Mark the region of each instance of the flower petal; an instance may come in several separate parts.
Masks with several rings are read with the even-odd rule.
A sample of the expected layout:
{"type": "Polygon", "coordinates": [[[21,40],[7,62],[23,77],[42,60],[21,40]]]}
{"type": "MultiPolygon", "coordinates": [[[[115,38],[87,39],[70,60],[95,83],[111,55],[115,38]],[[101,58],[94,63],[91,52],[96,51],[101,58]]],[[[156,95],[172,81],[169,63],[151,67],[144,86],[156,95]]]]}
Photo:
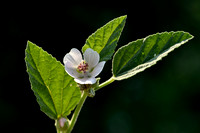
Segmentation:
{"type": "Polygon", "coordinates": [[[77,78],[73,79],[76,80],[74,81],[80,84],[92,84],[96,83],[96,79],[93,77],[89,78],[77,78]]]}
{"type": "Polygon", "coordinates": [[[78,73],[77,70],[77,68],[73,67],[70,62],[66,62],[65,66],[65,70],[70,76],[74,78],[78,78],[83,77],[83,74],[82,73],[78,73]]]}
{"type": "Polygon", "coordinates": [[[90,74],[91,77],[96,77],[98,74],[99,76],[99,74],[103,69],[104,66],[106,62],[104,61],[103,61],[99,63],[98,64],[93,70],[90,74]]]}
{"type": "Polygon", "coordinates": [[[78,49],[74,48],[72,48],[70,52],[66,54],[63,60],[64,64],[66,64],[66,62],[70,62],[75,65],[78,66],[82,60],[82,56],[80,51],[78,49]]]}
{"type": "Polygon", "coordinates": [[[91,69],[97,65],[99,61],[99,57],[100,58],[98,53],[92,49],[90,48],[86,49],[86,51],[84,53],[84,60],[88,63],[89,69],[91,69]]]}

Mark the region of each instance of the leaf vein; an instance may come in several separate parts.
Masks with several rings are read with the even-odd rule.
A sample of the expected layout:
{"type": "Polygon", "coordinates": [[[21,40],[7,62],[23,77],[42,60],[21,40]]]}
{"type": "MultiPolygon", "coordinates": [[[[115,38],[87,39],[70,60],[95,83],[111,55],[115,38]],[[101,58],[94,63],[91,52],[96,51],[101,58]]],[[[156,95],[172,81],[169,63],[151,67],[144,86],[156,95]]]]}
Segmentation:
{"type": "MultiPolygon", "coordinates": [[[[53,103],[54,108],[56,112],[56,116],[57,114],[57,109],[56,109],[54,100],[52,96],[52,93],[49,87],[45,81],[44,80],[41,74],[41,72],[37,64],[35,63],[36,65],[36,67],[41,76],[41,78],[47,89],[49,93],[53,103]]],[[[41,57],[40,59],[42,51],[40,47],[39,51],[40,49],[39,53],[38,58],[39,65],[41,61],[41,57]]],[[[34,59],[33,57],[34,62],[37,62],[34,60],[34,59]]]]}

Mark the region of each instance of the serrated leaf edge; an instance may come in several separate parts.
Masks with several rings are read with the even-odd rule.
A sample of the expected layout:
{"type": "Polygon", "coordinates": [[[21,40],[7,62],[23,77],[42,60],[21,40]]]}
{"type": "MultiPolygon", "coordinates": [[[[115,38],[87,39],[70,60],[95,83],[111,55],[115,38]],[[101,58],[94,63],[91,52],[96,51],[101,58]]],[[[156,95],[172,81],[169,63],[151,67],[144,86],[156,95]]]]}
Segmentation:
{"type": "MultiPolygon", "coordinates": [[[[114,21],[115,21],[120,18],[124,18],[122,22],[120,24],[119,25],[124,22],[123,21],[125,21],[126,21],[127,17],[127,15],[123,15],[125,16],[121,16],[110,21],[98,29],[94,32],[87,38],[85,43],[83,47],[82,48],[82,53],[84,53],[86,49],[84,50],[85,45],[88,43],[90,46],[90,42],[88,40],[90,37],[95,36],[95,33],[103,29],[105,28],[103,27],[105,27],[114,21]]],[[[98,53],[100,54],[100,53],[102,50],[98,53]]],[[[106,31],[104,30],[103,30],[104,32],[106,31]]],[[[113,30],[112,34],[114,32],[113,30]]],[[[105,35],[104,33],[103,36],[105,35]]],[[[123,29],[122,28],[122,30],[123,30],[123,29]]],[[[120,34],[121,36],[121,33],[120,34]]],[[[109,39],[108,40],[109,42],[109,39]]]]}
{"type": "MultiPolygon", "coordinates": [[[[191,37],[185,40],[180,42],[181,43],[177,43],[172,46],[164,51],[160,54],[153,58],[147,62],[137,66],[134,68],[128,71],[122,73],[118,76],[115,76],[113,72],[113,68],[114,60],[115,56],[120,49],[124,49],[123,48],[128,46],[128,45],[133,42],[131,42],[126,45],[123,46],[117,50],[113,57],[112,64],[112,69],[113,79],[117,80],[121,80],[129,78],[135,75],[140,72],[141,72],[150,67],[153,65],[155,65],[158,61],[162,60],[162,58],[168,55],[168,53],[172,52],[172,51],[180,46],[185,43],[194,38],[194,36],[187,32],[181,31],[175,31],[178,32],[182,32],[190,35],[191,37]]],[[[142,39],[137,39],[136,41],[132,41],[135,42],[141,40],[145,41],[148,38],[157,34],[169,33],[171,32],[160,32],[162,33],[158,33],[150,35],[142,39]]],[[[174,33],[176,32],[172,31],[170,31],[174,33]]]]}
{"type": "MultiPolygon", "coordinates": [[[[39,69],[37,67],[37,65],[36,65],[34,60],[31,54],[30,47],[29,45],[33,43],[29,41],[27,42],[26,53],[27,54],[25,55],[29,54],[33,60],[33,62],[36,68],[33,69],[38,69],[36,70],[40,73],[39,69]]],[[[31,81],[30,76],[30,75],[33,76],[35,75],[33,75],[29,72],[29,68],[27,64],[28,63],[29,63],[26,55],[25,57],[26,64],[27,72],[29,75],[29,80],[31,84],[31,88],[34,88],[31,81]]],[[[40,76],[42,80],[42,84],[40,81],[38,81],[38,79],[34,77],[37,81],[38,82],[43,85],[46,87],[47,87],[48,91],[49,91],[49,88],[47,86],[44,82],[43,78],[40,76]]],[[[52,101],[53,101],[53,106],[55,110],[56,115],[55,113],[56,117],[57,115],[57,111],[55,107],[55,104],[52,97],[50,92],[49,92],[50,96],[52,101]]],[[[54,111],[51,110],[43,100],[42,100],[47,107],[53,112],[54,112],[54,111]]],[[[32,89],[34,92],[35,93],[39,96],[39,94],[35,91],[32,89]]],[[[38,99],[39,101],[38,97],[36,97],[38,102],[39,102],[38,99]]],[[[39,46],[40,50],[41,52],[41,49],[39,46]]],[[[54,119],[55,119],[54,115],[53,118],[54,119]]],[[[44,113],[46,114],[45,111],[44,113]]]]}
{"type": "MultiPolygon", "coordinates": [[[[57,109],[56,109],[54,100],[53,99],[51,91],[47,85],[44,81],[44,80],[41,75],[40,73],[41,73],[39,69],[38,68],[38,66],[37,66],[33,57],[32,56],[30,48],[30,43],[32,45],[36,45],[31,42],[29,40],[27,44],[26,52],[29,53],[29,54],[33,60],[34,62],[33,62],[36,68],[34,69],[37,69],[38,73],[39,72],[41,78],[44,85],[48,90],[50,96],[53,103],[53,106],[55,110],[56,116],[58,115],[57,109]]],[[[38,46],[35,46],[39,48],[39,54],[38,57],[39,55],[38,59],[41,55],[41,52],[42,48],[38,46]]],[[[58,61],[50,54],[48,54],[45,50],[44,52],[49,55],[54,59],[55,59],[55,60],[58,64],[58,61]]],[[[29,77],[29,79],[31,83],[31,88],[33,88],[32,83],[30,79],[29,77]]],[[[27,72],[30,74],[28,71],[29,68],[27,66],[27,72]]],[[[26,60],[27,56],[25,59],[27,62],[27,58],[26,60]]],[[[39,81],[38,81],[39,83],[41,82],[39,81]]],[[[37,94],[39,95],[38,92],[37,94]]],[[[53,110],[52,112],[54,112],[53,110]]]]}
{"type": "MultiPolygon", "coordinates": [[[[32,57],[31,53],[27,52],[30,44],[35,45],[37,46],[35,47],[38,47],[40,51],[42,50],[52,58],[57,62],[55,63],[60,63],[58,64],[63,65],[58,61],[57,61],[55,57],[54,57],[50,54],[45,51],[40,47],[33,43],[29,41],[28,40],[26,50],[26,54],[29,53],[34,62],[33,62],[35,65],[37,70],[38,70],[39,73],[40,73],[39,69],[37,68],[37,64],[36,66],[34,59],[32,57]]],[[[55,102],[54,101],[50,90],[46,84],[45,83],[42,77],[40,78],[42,79],[45,86],[45,88],[46,86],[48,90],[51,98],[52,99],[54,108],[56,112],[55,111],[56,115],[57,118],[56,118],[53,116],[50,118],[55,119],[56,119],[61,116],[58,116],[58,114],[57,110],[55,106],[55,102]]],[[[72,110],[71,108],[74,107],[74,103],[72,107],[71,105],[69,111],[63,111],[63,104],[60,106],[62,106],[61,109],[62,107],[61,111],[61,115],[66,115],[66,116],[70,114],[72,110]]],[[[64,88],[68,87],[66,86],[70,84],[71,80],[70,80],[68,84],[67,83],[65,87],[64,84],[61,91],[62,95],[61,93],[61,100],[63,103],[63,92],[64,88]]],[[[28,72],[28,68],[29,69],[27,65],[28,61],[27,62],[27,57],[25,54],[25,59],[27,71],[28,74],[31,74],[28,72]]],[[[74,93],[77,91],[73,91],[73,94],[68,103],[69,104],[72,99],[77,97],[79,96],[74,96],[74,93]]],[[[53,112],[46,104],[46,103],[44,104],[53,112]]],[[[38,96],[39,94],[33,90],[34,93],[37,93],[38,96]]],[[[31,83],[30,77],[29,75],[29,80],[31,83]]],[[[33,88],[32,83],[31,84],[31,88],[33,88]]],[[[48,114],[47,114],[43,111],[44,113],[50,117],[48,114]]],[[[63,80],[64,82],[64,77],[66,76],[63,76],[63,80]]],[[[39,80],[36,78],[35,78],[35,79],[39,80]]],[[[41,82],[39,81],[38,81],[39,83],[41,82]]],[[[37,97],[36,97],[37,99],[39,98],[37,97]]],[[[31,52],[30,49],[29,51],[31,52]]]]}

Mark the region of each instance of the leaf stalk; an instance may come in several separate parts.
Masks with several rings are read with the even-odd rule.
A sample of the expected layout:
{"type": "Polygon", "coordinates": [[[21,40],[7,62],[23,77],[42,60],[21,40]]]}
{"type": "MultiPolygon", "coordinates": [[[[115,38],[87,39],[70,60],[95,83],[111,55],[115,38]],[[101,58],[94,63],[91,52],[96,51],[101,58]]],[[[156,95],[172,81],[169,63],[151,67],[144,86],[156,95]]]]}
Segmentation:
{"type": "Polygon", "coordinates": [[[115,81],[114,77],[111,77],[111,78],[104,82],[94,89],[96,91],[110,84],[115,81]]]}

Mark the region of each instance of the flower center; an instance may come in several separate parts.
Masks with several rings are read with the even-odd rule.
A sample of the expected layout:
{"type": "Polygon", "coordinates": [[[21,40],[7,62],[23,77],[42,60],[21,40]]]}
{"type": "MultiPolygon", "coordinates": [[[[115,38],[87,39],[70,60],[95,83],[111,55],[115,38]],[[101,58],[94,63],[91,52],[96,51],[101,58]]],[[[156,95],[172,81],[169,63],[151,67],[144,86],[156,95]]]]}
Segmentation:
{"type": "Polygon", "coordinates": [[[87,63],[84,61],[82,62],[78,65],[77,70],[80,72],[84,72],[85,74],[88,69],[88,63],[87,63]]]}

